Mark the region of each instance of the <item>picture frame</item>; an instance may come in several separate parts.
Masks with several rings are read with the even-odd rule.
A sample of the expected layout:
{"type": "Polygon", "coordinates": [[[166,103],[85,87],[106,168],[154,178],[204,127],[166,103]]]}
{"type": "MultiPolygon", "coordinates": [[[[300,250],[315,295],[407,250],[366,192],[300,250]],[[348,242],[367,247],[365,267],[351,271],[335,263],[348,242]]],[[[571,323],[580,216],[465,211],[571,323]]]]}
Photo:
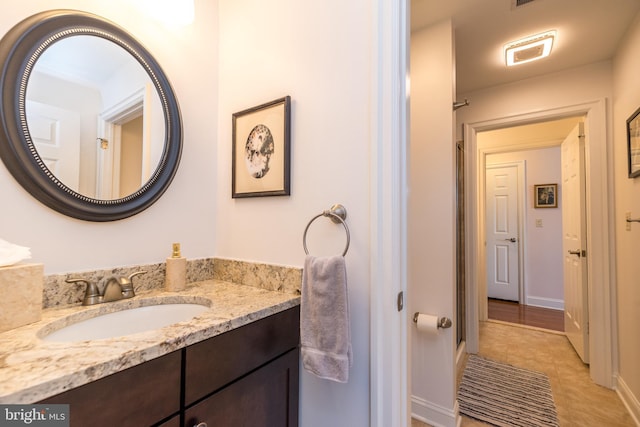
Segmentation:
{"type": "Polygon", "coordinates": [[[542,184],[538,185],[534,185],[534,208],[557,208],[557,201],[558,197],[557,190],[557,184],[542,184]]]}
{"type": "Polygon", "coordinates": [[[290,129],[291,99],[289,95],[281,98],[232,114],[232,198],[237,198],[290,195],[290,129]]]}
{"type": "Polygon", "coordinates": [[[634,178],[640,176],[640,107],[626,120],[627,141],[628,161],[628,178],[634,178]]]}

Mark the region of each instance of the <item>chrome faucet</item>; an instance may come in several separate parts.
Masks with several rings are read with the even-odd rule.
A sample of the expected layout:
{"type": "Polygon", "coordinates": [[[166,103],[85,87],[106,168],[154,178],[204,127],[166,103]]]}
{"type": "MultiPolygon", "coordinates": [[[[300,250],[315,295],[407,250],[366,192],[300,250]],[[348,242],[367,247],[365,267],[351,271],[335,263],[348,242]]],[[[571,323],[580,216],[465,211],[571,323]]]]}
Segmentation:
{"type": "Polygon", "coordinates": [[[133,273],[127,277],[122,276],[118,277],[113,276],[108,278],[102,292],[100,292],[97,285],[86,279],[78,278],[69,278],[65,280],[67,283],[86,282],[86,289],[82,304],[86,306],[126,299],[134,297],[135,293],[132,280],[135,276],[146,273],[146,271],[139,271],[133,273]]]}

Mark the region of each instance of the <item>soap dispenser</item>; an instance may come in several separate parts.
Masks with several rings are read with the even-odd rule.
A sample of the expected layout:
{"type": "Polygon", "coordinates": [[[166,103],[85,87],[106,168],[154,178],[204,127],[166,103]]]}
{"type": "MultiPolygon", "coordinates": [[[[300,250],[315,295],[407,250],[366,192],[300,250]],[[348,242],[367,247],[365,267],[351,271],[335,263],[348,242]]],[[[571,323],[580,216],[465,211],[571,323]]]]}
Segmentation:
{"type": "Polygon", "coordinates": [[[173,243],[172,248],[172,255],[166,259],[166,267],[165,288],[169,291],[179,291],[184,289],[186,285],[186,258],[181,256],[180,245],[179,243],[173,243]]]}

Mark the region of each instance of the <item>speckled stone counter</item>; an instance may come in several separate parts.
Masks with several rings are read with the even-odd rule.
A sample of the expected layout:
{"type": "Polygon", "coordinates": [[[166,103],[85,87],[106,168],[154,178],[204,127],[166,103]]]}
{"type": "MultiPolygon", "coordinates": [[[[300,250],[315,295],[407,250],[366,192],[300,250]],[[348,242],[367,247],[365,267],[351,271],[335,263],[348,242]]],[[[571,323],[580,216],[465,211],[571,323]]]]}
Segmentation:
{"type": "Polygon", "coordinates": [[[0,403],[32,403],[93,381],[268,316],[298,305],[301,299],[295,295],[217,280],[208,280],[191,284],[182,292],[166,292],[157,290],[139,291],[137,296],[131,299],[87,307],[78,306],[45,309],[41,321],[5,332],[0,334],[0,403]],[[208,305],[211,309],[190,320],[159,329],[116,338],[76,342],[45,342],[39,337],[72,323],[101,314],[147,305],[164,304],[177,302],[189,302],[208,305]]]}

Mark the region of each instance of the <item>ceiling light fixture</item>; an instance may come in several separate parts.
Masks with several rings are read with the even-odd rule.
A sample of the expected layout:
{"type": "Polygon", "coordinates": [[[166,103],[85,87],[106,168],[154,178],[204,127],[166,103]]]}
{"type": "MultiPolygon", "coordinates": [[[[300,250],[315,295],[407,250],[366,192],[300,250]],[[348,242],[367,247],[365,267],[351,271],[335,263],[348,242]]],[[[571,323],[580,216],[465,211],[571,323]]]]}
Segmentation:
{"type": "Polygon", "coordinates": [[[542,33],[509,43],[504,46],[505,56],[507,66],[511,66],[529,62],[543,58],[550,54],[554,40],[556,36],[556,30],[542,33]]]}

